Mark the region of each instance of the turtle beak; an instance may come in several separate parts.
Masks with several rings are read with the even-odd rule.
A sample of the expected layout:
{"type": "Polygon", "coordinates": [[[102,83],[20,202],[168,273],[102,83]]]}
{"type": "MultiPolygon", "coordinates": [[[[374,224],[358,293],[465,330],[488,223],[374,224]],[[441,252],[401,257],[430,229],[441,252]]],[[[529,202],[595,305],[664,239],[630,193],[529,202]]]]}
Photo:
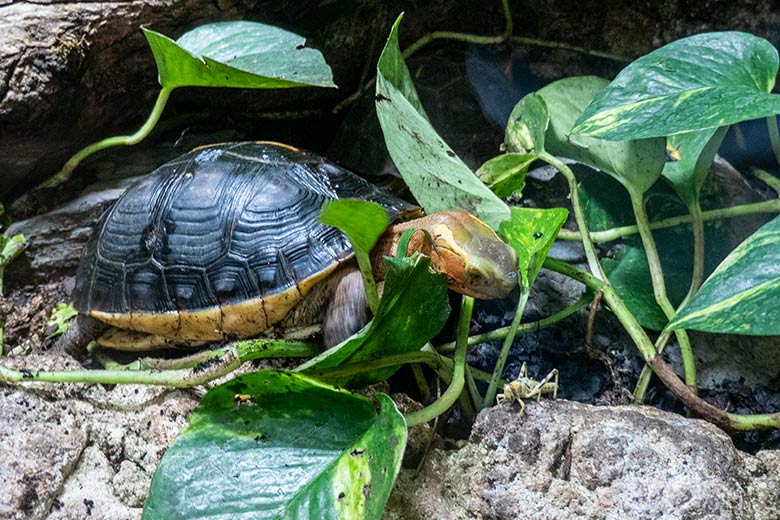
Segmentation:
{"type": "Polygon", "coordinates": [[[467,278],[466,282],[465,293],[481,299],[497,299],[505,297],[518,285],[519,278],[518,271],[518,257],[516,251],[495,237],[485,237],[479,236],[472,243],[472,254],[467,257],[466,268],[467,278]]]}

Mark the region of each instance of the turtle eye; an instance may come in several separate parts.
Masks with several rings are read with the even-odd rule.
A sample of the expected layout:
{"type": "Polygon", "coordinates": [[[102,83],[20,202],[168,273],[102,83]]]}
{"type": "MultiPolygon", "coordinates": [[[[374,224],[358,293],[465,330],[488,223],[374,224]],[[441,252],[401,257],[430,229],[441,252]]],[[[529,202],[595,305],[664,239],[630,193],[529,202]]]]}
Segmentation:
{"type": "Polygon", "coordinates": [[[472,285],[480,285],[485,283],[485,278],[482,273],[474,269],[468,271],[469,280],[472,285]]]}

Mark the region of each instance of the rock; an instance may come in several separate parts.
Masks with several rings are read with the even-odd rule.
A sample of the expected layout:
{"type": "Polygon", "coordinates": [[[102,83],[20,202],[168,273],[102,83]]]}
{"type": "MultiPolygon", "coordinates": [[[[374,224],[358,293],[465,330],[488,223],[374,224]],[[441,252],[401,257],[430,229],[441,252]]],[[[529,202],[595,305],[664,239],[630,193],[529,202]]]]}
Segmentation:
{"type": "Polygon", "coordinates": [[[755,456],[737,451],[728,436],[711,424],[644,407],[598,407],[565,401],[529,403],[524,417],[519,416],[516,403],[481,412],[475,424],[469,443],[455,451],[432,450],[417,479],[411,471],[403,471],[387,507],[387,519],[415,519],[532,518],[536,520],[574,518],[589,519],[664,518],[753,520],[774,519],[780,504],[779,456],[772,452],[755,456]]]}
{"type": "MultiPolygon", "coordinates": [[[[386,519],[557,518],[608,519],[637,518],[662,518],[771,520],[780,504],[780,454],[767,451],[752,455],[737,451],[728,436],[710,424],[645,407],[595,407],[566,401],[529,403],[523,418],[514,403],[481,412],[468,441],[460,441],[458,450],[431,449],[417,478],[413,469],[403,470],[389,502],[386,519]]],[[[110,518],[118,520],[139,518],[154,469],[198,400],[191,391],[122,384],[110,389],[100,385],[38,385],[22,388],[2,388],[0,401],[4,421],[0,425],[0,518],[55,519],[110,518]]]]}
{"type": "Polygon", "coordinates": [[[7,283],[12,287],[22,279],[27,283],[40,283],[54,276],[74,275],[83,249],[92,231],[93,226],[104,210],[120,196],[129,183],[127,180],[121,180],[102,190],[90,192],[46,214],[12,224],[5,233],[9,236],[23,234],[29,244],[27,250],[8,266],[6,277],[7,283]]]}
{"type": "Polygon", "coordinates": [[[0,495],[0,517],[8,520],[44,518],[60,493],[68,476],[73,470],[87,444],[87,438],[78,419],[58,402],[48,402],[32,393],[16,391],[6,388],[0,388],[0,409],[2,413],[0,424],[0,487],[3,491],[0,495]]]}
{"type": "MultiPolygon", "coordinates": [[[[60,519],[109,518],[120,520],[139,518],[153,473],[164,452],[184,425],[186,416],[198,401],[191,391],[148,386],[119,385],[110,390],[101,385],[56,385],[39,383],[21,388],[0,387],[0,408],[3,412],[0,431],[0,517],[10,519],[60,519]]],[[[25,356],[14,363],[4,360],[4,366],[26,362],[28,367],[36,364],[36,356],[25,356]]],[[[47,358],[57,360],[58,356],[48,352],[47,358]]],[[[50,369],[64,363],[45,364],[50,369]]]]}
{"type": "Polygon", "coordinates": [[[250,119],[258,112],[308,109],[331,106],[354,91],[366,66],[373,61],[398,12],[408,10],[403,35],[405,44],[432,30],[448,29],[484,33],[497,32],[502,26],[499,3],[479,10],[469,9],[466,0],[410,6],[402,1],[382,2],[376,0],[335,6],[312,0],[289,4],[264,0],[132,0],[117,2],[97,2],[73,0],[43,0],[35,2],[0,2],[0,127],[0,171],[5,172],[0,199],[3,203],[57,171],[67,158],[81,147],[105,136],[130,134],[141,124],[151,109],[159,88],[154,62],[140,27],[145,26],[177,39],[187,29],[206,23],[230,20],[257,20],[291,29],[307,37],[310,45],[320,50],[334,70],[334,79],[341,89],[284,89],[275,91],[244,89],[190,89],[174,92],[164,115],[166,119],[178,112],[212,112],[224,121],[230,118],[250,119]]]}
{"type": "Polygon", "coordinates": [[[137,507],[129,507],[112,491],[112,479],[114,471],[109,460],[101,450],[95,446],[89,446],[85,450],[77,469],[70,477],[64,488],[62,495],[56,500],[56,505],[48,516],[48,520],[74,520],[86,518],[98,518],[120,520],[135,520],[140,518],[141,510],[137,507]]]}

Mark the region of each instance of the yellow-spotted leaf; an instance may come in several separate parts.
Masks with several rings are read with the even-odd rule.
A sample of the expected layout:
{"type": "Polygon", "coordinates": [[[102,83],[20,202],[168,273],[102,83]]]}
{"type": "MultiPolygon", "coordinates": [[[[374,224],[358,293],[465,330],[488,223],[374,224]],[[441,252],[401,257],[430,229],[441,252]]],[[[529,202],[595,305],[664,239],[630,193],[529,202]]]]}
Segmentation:
{"type": "Polygon", "coordinates": [[[531,287],[542,266],[549,250],[568,216],[568,211],[563,208],[540,209],[534,208],[511,207],[511,216],[509,220],[502,222],[499,230],[506,239],[508,244],[518,252],[519,260],[519,269],[524,287],[531,287]]]}
{"type": "Polygon", "coordinates": [[[667,148],[666,161],[662,174],[672,185],[675,191],[684,203],[689,207],[697,201],[702,187],[706,178],[718,149],[726,133],[727,127],[721,127],[670,136],[667,140],[667,148]]]}
{"type": "Polygon", "coordinates": [[[632,62],[598,95],[577,120],[574,132],[610,140],[623,140],[665,136],[698,130],[713,129],[746,120],[764,117],[780,113],[780,96],[770,93],[774,85],[779,63],[777,50],[767,40],[742,32],[731,31],[699,34],[670,43],[632,62]]]}
{"type": "Polygon", "coordinates": [[[756,335],[780,335],[780,248],[780,217],[776,217],[753,234],[741,244],[723,261],[702,286],[699,291],[677,314],[666,328],[671,330],[684,328],[710,332],[756,335]]]}
{"type": "Polygon", "coordinates": [[[572,128],[575,121],[589,104],[604,88],[608,82],[603,79],[592,76],[583,76],[563,79],[550,84],[538,91],[538,95],[542,97],[546,104],[550,119],[549,127],[545,135],[545,150],[552,154],[567,157],[596,168],[618,180],[627,189],[641,195],[654,184],[661,174],[664,163],[665,140],[663,138],[613,142],[586,136],[572,135],[572,128]]]}
{"type": "Polygon", "coordinates": [[[407,435],[405,420],[388,396],[378,393],[379,411],[366,398],[343,391],[302,375],[269,371],[260,371],[240,376],[209,391],[188,419],[189,423],[165,454],[154,475],[142,516],[144,520],[170,519],[239,520],[314,518],[349,520],[380,519],[399,469],[407,435]]]}

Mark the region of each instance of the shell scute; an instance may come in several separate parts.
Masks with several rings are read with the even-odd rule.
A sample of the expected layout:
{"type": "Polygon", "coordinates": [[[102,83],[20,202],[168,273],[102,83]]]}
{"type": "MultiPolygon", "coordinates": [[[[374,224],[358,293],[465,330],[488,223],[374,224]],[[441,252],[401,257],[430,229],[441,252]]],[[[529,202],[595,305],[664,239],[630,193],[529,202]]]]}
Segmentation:
{"type": "Polygon", "coordinates": [[[213,339],[230,335],[248,336],[259,332],[279,321],[312,287],[353,254],[350,243],[340,231],[317,221],[320,210],[325,200],[350,197],[377,202],[384,206],[392,220],[415,208],[382,191],[366,181],[313,154],[270,143],[229,143],[198,149],[158,168],[135,184],[103,215],[82,257],[73,296],[76,308],[117,326],[186,339],[213,339]]]}

